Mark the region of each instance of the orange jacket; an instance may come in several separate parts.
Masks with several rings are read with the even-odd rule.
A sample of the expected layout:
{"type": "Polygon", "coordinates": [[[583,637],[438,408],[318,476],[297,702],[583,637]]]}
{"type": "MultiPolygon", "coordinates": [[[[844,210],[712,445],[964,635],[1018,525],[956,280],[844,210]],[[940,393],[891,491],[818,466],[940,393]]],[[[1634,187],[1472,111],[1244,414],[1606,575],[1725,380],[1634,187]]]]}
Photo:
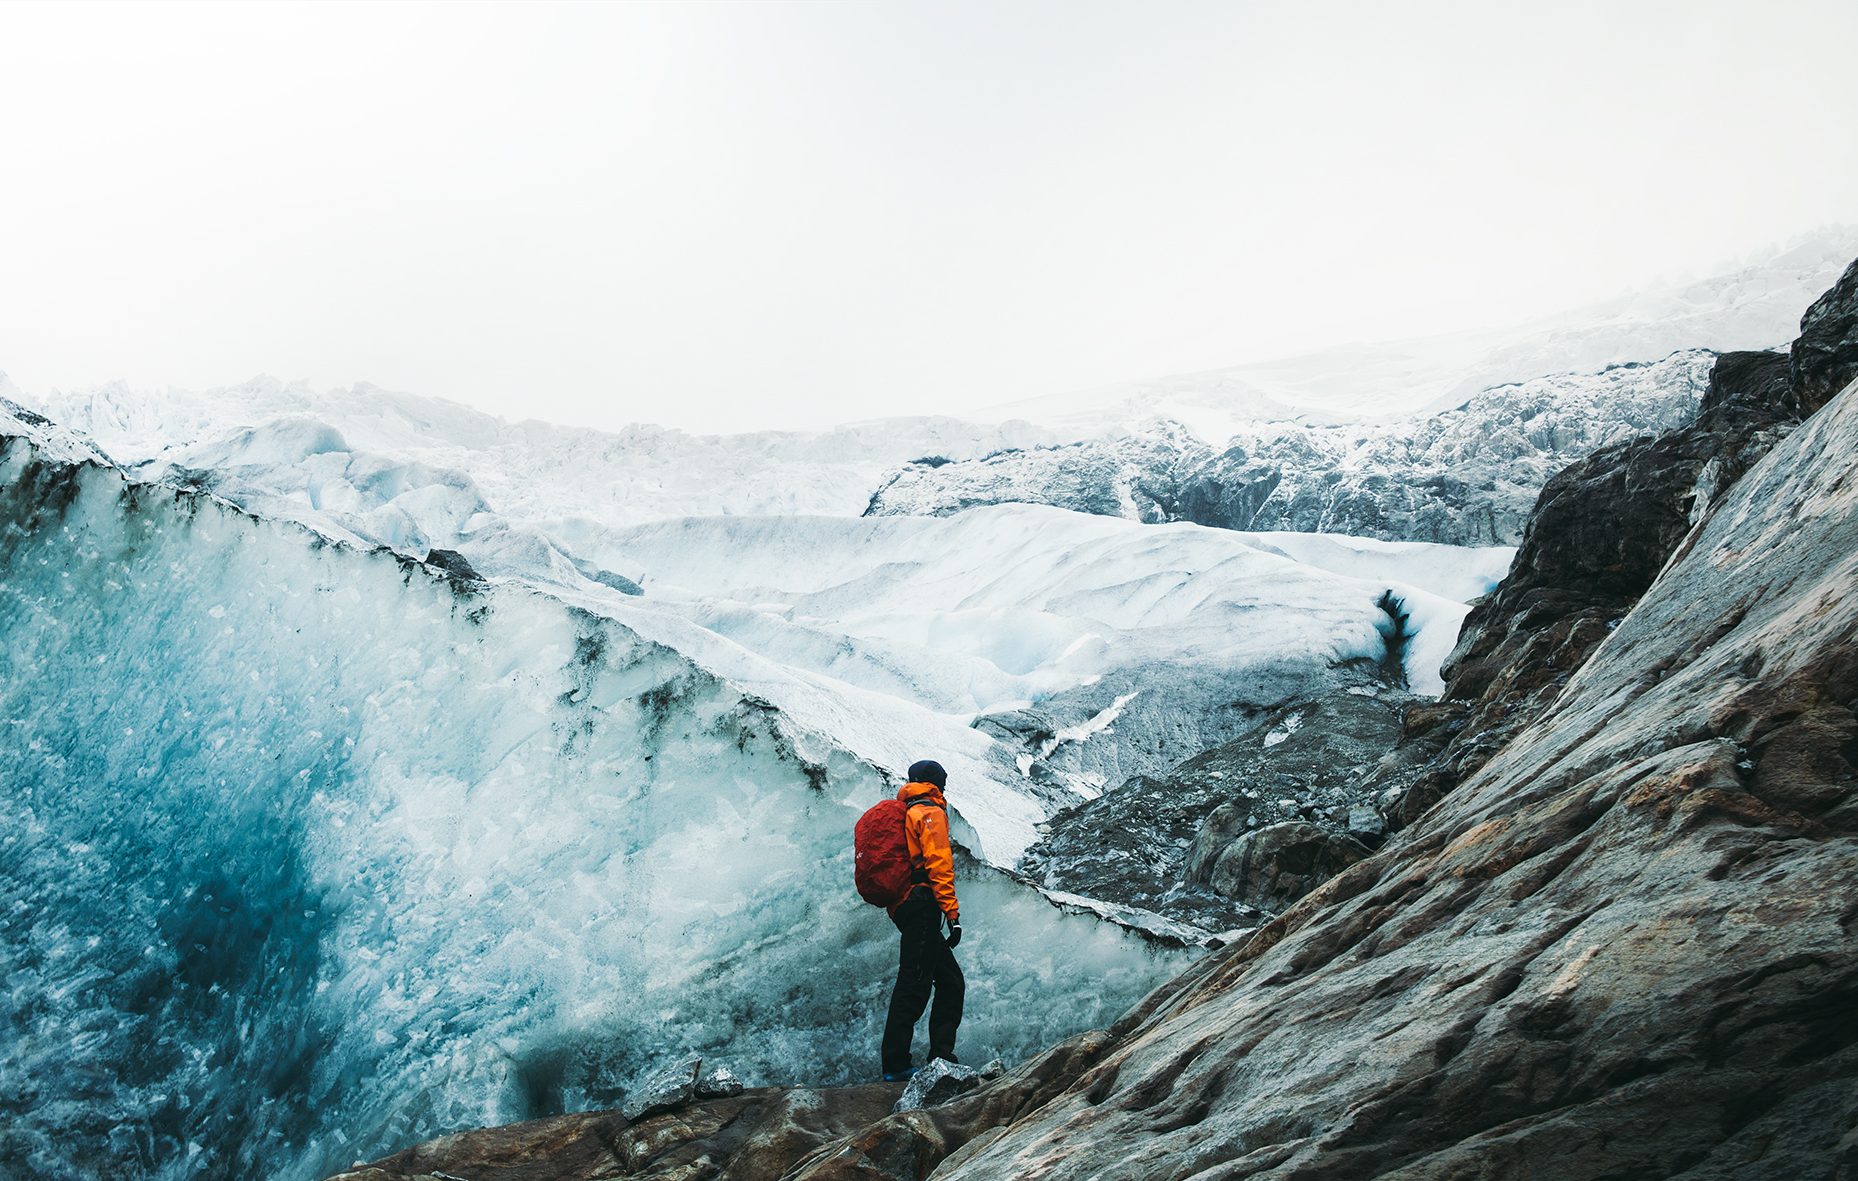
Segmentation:
{"type": "Polygon", "coordinates": [[[958,917],[959,909],[954,884],[954,869],[943,792],[931,783],[911,782],[900,788],[897,798],[906,803],[914,799],[925,798],[937,805],[907,808],[905,830],[913,867],[926,872],[928,883],[941,910],[952,920],[958,917]]]}

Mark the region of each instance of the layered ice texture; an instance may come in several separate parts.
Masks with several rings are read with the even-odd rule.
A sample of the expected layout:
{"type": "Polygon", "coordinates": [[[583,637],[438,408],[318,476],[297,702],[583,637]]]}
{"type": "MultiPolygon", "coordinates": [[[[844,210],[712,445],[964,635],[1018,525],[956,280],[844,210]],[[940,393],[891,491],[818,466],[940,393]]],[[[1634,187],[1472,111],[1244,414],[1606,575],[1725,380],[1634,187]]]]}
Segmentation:
{"type": "Polygon", "coordinates": [[[130,480],[85,442],[28,416],[0,418],[0,700],[5,932],[0,1100],[6,1156],[42,1176],[315,1175],[444,1130],[611,1102],[665,1055],[702,1053],[756,1082],[839,1082],[869,1075],[895,952],[887,921],[850,891],[850,823],[926,754],[948,765],[967,925],[965,1053],[1015,1059],[1113,1017],[1178,967],[1184,931],[1039,890],[1005,872],[1055,807],[1217,738],[1233,705],[1351,676],[1386,650],[1378,594],[1397,585],[1420,628],[1410,667],[1435,667],[1471,594],[1498,578],[1508,553],[1138,524],[1032,506],[1005,506],[952,518],[717,517],[540,533],[537,552],[567,559],[485,577],[443,572],[309,507],[311,527],[250,514],[197,487],[130,480]],[[1036,706],[1051,732],[1024,737],[977,723],[1036,706]],[[582,572],[620,568],[635,594],[582,572]]]}
{"type": "MultiPolygon", "coordinates": [[[[132,483],[36,426],[7,419],[0,459],[0,774],[0,931],[0,1154],[20,1176],[313,1176],[437,1132],[604,1102],[664,1054],[702,1052],[753,1081],[840,1082],[870,1075],[895,952],[887,921],[850,891],[849,825],[892,784],[837,741],[622,621],[527,588],[460,582],[398,555],[327,542],[298,526],[255,518],[196,491],[132,483]]],[[[959,879],[971,933],[962,950],[971,981],[963,1049],[1015,1058],[1114,1016],[1168,972],[1175,952],[1048,902],[1000,873],[970,862],[959,879]]]]}

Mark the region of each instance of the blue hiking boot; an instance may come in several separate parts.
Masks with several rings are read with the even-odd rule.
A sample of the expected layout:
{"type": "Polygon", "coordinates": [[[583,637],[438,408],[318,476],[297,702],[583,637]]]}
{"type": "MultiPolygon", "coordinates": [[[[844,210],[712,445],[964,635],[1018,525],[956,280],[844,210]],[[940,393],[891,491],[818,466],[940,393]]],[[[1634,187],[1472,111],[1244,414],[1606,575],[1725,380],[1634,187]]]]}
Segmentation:
{"type": "Polygon", "coordinates": [[[891,1082],[906,1081],[923,1068],[917,1067],[912,1067],[896,1072],[885,1072],[882,1077],[884,1082],[891,1082]]]}

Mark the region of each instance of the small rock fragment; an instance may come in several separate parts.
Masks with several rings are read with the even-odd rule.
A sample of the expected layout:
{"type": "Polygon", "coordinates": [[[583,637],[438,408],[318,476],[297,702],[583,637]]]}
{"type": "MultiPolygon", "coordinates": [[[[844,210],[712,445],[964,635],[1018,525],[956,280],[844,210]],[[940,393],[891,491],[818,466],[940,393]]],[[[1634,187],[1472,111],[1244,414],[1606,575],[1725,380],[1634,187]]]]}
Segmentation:
{"type": "Polygon", "coordinates": [[[1002,1076],[1006,1073],[1007,1067],[1002,1058],[994,1058],[987,1063],[979,1070],[982,1080],[991,1080],[1002,1076]]]}
{"type": "Polygon", "coordinates": [[[701,1098],[725,1098],[741,1094],[744,1089],[744,1083],[727,1068],[720,1067],[703,1076],[695,1085],[695,1094],[701,1098]]]}
{"type": "Polygon", "coordinates": [[[628,1121],[635,1122],[648,1115],[673,1109],[686,1103],[693,1097],[701,1067],[701,1058],[691,1058],[650,1075],[628,1099],[621,1111],[628,1121]]]}
{"type": "Polygon", "coordinates": [[[893,1109],[897,1113],[938,1105],[976,1088],[981,1084],[982,1076],[979,1070],[935,1058],[913,1076],[893,1109]]]}
{"type": "Polygon", "coordinates": [[[1348,808],[1346,824],[1349,834],[1359,839],[1379,837],[1385,832],[1385,823],[1378,811],[1366,805],[1356,805],[1348,808]]]}

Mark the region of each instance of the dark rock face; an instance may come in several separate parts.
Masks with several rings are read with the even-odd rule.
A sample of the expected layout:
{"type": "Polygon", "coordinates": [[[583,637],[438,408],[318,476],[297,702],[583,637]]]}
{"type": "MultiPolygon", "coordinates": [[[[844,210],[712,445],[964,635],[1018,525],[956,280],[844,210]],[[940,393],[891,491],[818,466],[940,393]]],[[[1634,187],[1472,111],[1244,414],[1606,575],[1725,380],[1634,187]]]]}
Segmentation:
{"type": "Polygon", "coordinates": [[[424,561],[427,565],[440,571],[456,582],[472,584],[482,583],[484,579],[464,555],[454,550],[438,548],[430,549],[424,561]]]}
{"type": "MultiPolygon", "coordinates": [[[[1401,737],[1403,714],[1420,700],[1395,689],[1355,687],[1310,702],[1286,703],[1261,714],[1241,736],[1182,762],[1163,776],[1137,776],[1097,799],[1065,809],[1041,827],[1043,834],[1021,861],[1019,869],[1043,887],[1144,909],[1210,933],[1257,926],[1299,897],[1290,874],[1277,879],[1281,888],[1249,897],[1190,874],[1191,859],[1216,860],[1235,842],[1258,830],[1289,823],[1314,827],[1330,842],[1376,841],[1381,821],[1373,806],[1390,754],[1401,737]]],[[[1418,758],[1417,746],[1403,758],[1418,758]]]]}
{"type": "Polygon", "coordinates": [[[1594,374],[1570,374],[1484,390],[1462,406],[1399,422],[1342,426],[1288,422],[1255,424],[1217,448],[1174,423],[1158,423],[1136,436],[1005,452],[963,462],[918,462],[899,471],[873,495],[866,514],[948,514],[980,505],[1013,502],[1038,503],[1150,522],[1183,521],[1232,529],[1334,532],[1385,539],[1477,544],[1516,544],[1543,481],[1570,462],[1609,444],[1678,426],[1693,417],[1710,369],[1712,355],[1699,351],[1594,374]]]}
{"type": "Polygon", "coordinates": [[[1280,912],[1323,882],[1368,855],[1370,851],[1353,837],[1336,835],[1303,821],[1286,821],[1247,833],[1242,826],[1244,818],[1240,810],[1228,804],[1213,812],[1189,852],[1186,879],[1266,912],[1280,912]]]}
{"type": "Polygon", "coordinates": [[[1650,585],[1713,501],[1774,446],[1799,419],[1787,356],[1776,353],[1728,353],[1717,361],[1696,422],[1658,438],[1637,439],[1602,450],[1556,475],[1544,487],[1511,571],[1497,590],[1471,610],[1445,671],[1447,700],[1460,703],[1451,744],[1437,762],[1386,807],[1394,824],[1408,823],[1496,753],[1523,725],[1537,717],[1650,585]]]}
{"type": "Polygon", "coordinates": [[[1858,376],[1858,261],[1854,261],[1836,284],[1809,308],[1802,319],[1801,334],[1791,349],[1791,377],[1804,413],[1816,411],[1858,376]]]}

